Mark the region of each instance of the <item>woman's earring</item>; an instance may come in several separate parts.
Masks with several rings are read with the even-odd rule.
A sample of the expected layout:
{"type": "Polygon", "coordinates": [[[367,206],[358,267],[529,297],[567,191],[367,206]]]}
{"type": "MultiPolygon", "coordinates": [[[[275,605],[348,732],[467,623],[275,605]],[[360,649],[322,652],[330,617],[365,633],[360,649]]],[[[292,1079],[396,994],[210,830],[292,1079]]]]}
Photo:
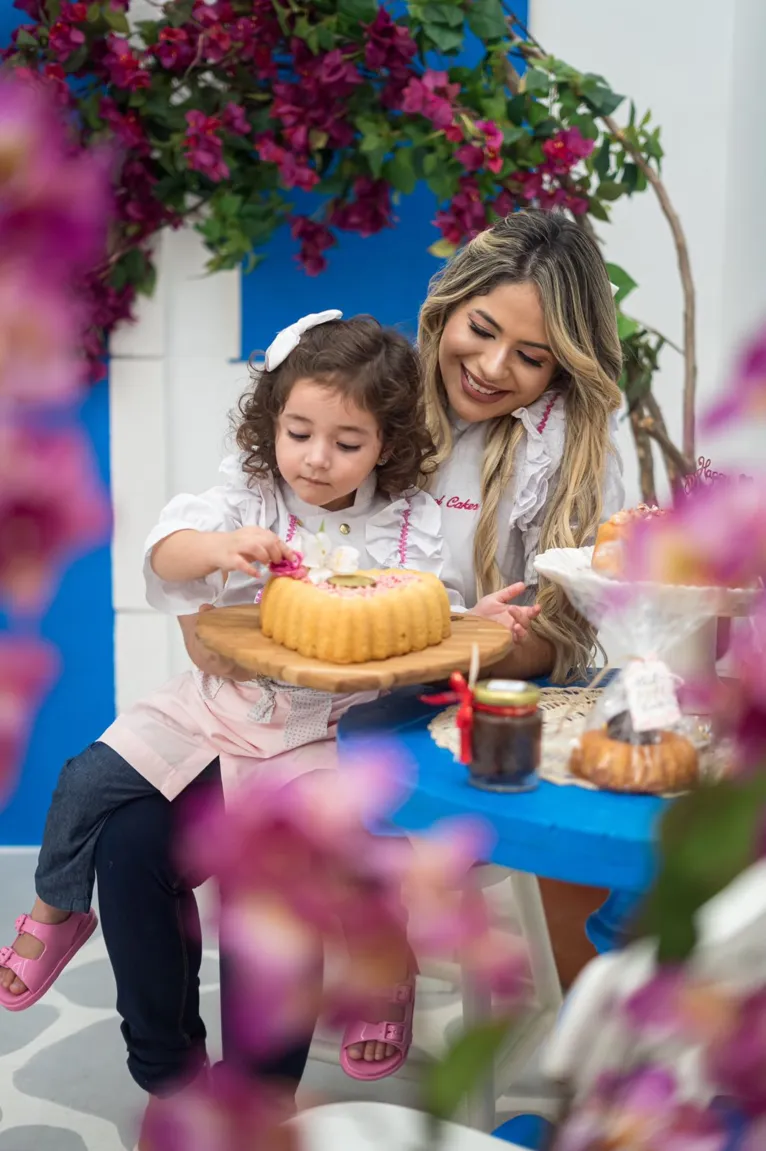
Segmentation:
{"type": "Polygon", "coordinates": [[[379,457],[378,466],[384,466],[388,461],[391,455],[384,454],[379,457]]]}

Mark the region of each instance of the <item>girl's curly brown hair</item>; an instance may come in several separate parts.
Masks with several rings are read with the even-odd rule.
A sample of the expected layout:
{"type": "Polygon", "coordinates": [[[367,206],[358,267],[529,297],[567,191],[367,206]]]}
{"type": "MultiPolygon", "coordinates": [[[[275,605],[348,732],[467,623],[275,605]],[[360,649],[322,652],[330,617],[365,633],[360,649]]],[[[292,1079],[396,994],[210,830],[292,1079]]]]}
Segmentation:
{"type": "Polygon", "coordinates": [[[278,367],[269,372],[251,368],[253,386],[239,399],[236,443],[245,456],[243,470],[259,479],[267,473],[278,475],[275,445],[278,420],[293,386],[300,379],[310,379],[339,392],[375,418],[380,428],[384,461],[376,469],[379,489],[395,497],[421,480],[435,447],[426,426],[423,390],[418,355],[404,336],[365,315],[349,319],[326,322],[306,332],[297,346],[278,367]]]}

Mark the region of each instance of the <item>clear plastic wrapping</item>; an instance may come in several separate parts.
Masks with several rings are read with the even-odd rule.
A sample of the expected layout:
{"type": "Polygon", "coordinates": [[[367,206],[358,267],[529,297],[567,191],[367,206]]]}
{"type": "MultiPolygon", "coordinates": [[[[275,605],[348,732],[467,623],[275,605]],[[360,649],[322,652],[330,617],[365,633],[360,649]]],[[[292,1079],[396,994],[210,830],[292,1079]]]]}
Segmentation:
{"type": "MultiPolygon", "coordinates": [[[[667,666],[664,656],[718,612],[720,600],[714,590],[667,587],[663,585],[619,582],[601,576],[590,568],[590,549],[577,549],[588,555],[570,558],[555,557],[556,579],[564,588],[573,605],[597,628],[619,637],[623,651],[630,653],[623,668],[608,682],[586,724],[586,730],[573,746],[570,769],[599,787],[622,791],[664,793],[685,790],[698,778],[700,742],[699,724],[682,714],[677,693],[680,681],[667,666]]],[[[545,555],[537,569],[549,576],[545,555]]]]}

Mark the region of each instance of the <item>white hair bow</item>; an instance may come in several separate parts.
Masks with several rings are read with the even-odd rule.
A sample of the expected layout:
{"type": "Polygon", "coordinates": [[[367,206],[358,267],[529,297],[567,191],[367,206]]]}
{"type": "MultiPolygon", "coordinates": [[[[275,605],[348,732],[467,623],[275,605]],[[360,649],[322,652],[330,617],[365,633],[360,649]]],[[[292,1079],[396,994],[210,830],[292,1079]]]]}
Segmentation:
{"type": "Polygon", "coordinates": [[[266,371],[271,371],[278,367],[297,346],[300,342],[302,335],[309,330],[324,323],[343,318],[340,310],[326,310],[319,313],[310,314],[301,318],[279,332],[265,353],[264,366],[266,371]]]}

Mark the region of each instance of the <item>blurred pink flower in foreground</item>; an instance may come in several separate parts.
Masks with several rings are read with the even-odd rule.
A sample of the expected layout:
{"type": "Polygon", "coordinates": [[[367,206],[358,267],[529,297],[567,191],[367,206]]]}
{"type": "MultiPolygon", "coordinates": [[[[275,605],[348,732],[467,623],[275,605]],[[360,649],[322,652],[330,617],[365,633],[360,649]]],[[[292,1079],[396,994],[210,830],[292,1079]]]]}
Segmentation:
{"type": "Polygon", "coordinates": [[[51,592],[58,569],[74,556],[103,541],[109,527],[110,513],[107,498],[101,490],[84,436],[77,431],[19,427],[0,424],[0,599],[8,600],[16,609],[31,610],[41,607],[51,592]]]}
{"type": "Polygon", "coordinates": [[[700,426],[702,433],[727,427],[737,421],[748,421],[759,417],[766,418],[766,325],[745,350],[740,359],[733,381],[727,386],[725,394],[703,415],[700,426]]]}
{"type": "Polygon", "coordinates": [[[626,574],[630,579],[702,586],[747,587],[766,576],[766,476],[757,476],[750,483],[733,486],[723,483],[694,489],[663,517],[638,522],[626,549],[626,574]]]}
{"type": "Polygon", "coordinates": [[[201,1076],[193,1085],[167,1098],[154,1101],[148,1113],[142,1138],[153,1151],[299,1151],[301,1144],[298,1132],[292,1127],[283,1125],[285,1111],[278,1097],[264,1085],[256,1085],[251,1078],[239,1079],[220,1065],[212,1075],[201,1076]]]}
{"type": "Polygon", "coordinates": [[[741,1000],[728,1031],[708,1048],[706,1062],[711,1080],[725,1093],[735,1097],[750,1116],[766,1117],[766,990],[761,990],[741,1000]]]}
{"type": "Polygon", "coordinates": [[[87,272],[103,255],[111,197],[109,174],[112,158],[107,151],[89,152],[76,148],[65,123],[39,85],[15,82],[4,77],[0,82],[0,261],[24,261],[28,267],[44,266],[47,280],[72,282],[75,276],[87,272]]]}
{"type": "Polygon", "coordinates": [[[82,384],[86,366],[79,346],[83,316],[72,304],[71,296],[51,287],[44,277],[31,275],[22,268],[3,266],[0,260],[0,399],[21,402],[41,402],[71,399],[82,384]]]}
{"type": "Polygon", "coordinates": [[[376,999],[389,980],[382,977],[388,943],[407,934],[415,950],[441,954],[459,953],[467,963],[474,959],[476,975],[507,993],[519,991],[526,960],[516,949],[503,946],[490,931],[486,915],[478,910],[477,898],[466,895],[472,866],[489,846],[487,833],[478,824],[455,820],[412,843],[404,839],[373,836],[366,830],[402,802],[406,785],[402,765],[382,747],[368,754],[365,761],[336,770],[315,771],[281,787],[261,781],[244,785],[226,812],[212,808],[191,822],[182,851],[185,865],[218,876],[222,888],[221,936],[239,971],[240,1001],[237,1022],[244,1042],[256,1050],[278,1047],[301,1035],[321,1000],[334,1019],[348,1018],[376,999]],[[323,945],[346,960],[323,994],[321,974],[323,945]]]}
{"type": "Polygon", "coordinates": [[[729,1139],[712,1114],[684,1101],[679,1095],[675,1076],[660,1066],[648,1066],[627,1074],[605,1076],[589,1097],[580,1103],[559,1134],[554,1144],[554,1151],[725,1151],[729,1139]]]}
{"type": "Polygon", "coordinates": [[[17,770],[38,704],[54,677],[57,663],[54,650],[35,639],[0,637],[0,801],[6,798],[15,783],[17,770]]]}

